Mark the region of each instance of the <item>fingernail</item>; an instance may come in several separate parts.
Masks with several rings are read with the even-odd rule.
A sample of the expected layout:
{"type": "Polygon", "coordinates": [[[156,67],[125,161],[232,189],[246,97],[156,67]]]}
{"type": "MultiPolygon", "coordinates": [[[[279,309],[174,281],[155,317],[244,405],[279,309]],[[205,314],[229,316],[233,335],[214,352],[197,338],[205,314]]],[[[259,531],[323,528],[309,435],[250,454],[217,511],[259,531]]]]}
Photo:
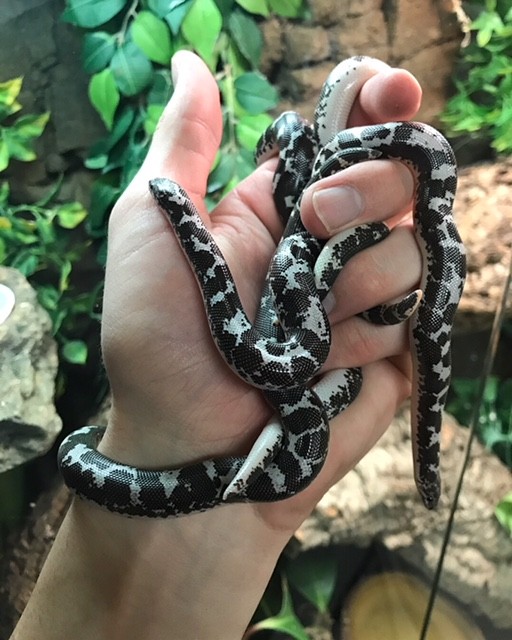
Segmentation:
{"type": "Polygon", "coordinates": [[[177,57],[175,54],[171,60],[171,75],[173,84],[175,87],[178,81],[179,69],[179,65],[177,61],[177,57]]]}
{"type": "Polygon", "coordinates": [[[337,232],[355,220],[363,212],[363,201],[359,191],[352,187],[346,186],[342,187],[332,187],[315,191],[312,197],[312,202],[314,210],[326,229],[330,233],[337,232]]]}
{"type": "Polygon", "coordinates": [[[326,314],[330,314],[332,312],[336,305],[336,301],[334,296],[332,292],[330,291],[329,291],[323,300],[323,304],[324,308],[326,314]]]}

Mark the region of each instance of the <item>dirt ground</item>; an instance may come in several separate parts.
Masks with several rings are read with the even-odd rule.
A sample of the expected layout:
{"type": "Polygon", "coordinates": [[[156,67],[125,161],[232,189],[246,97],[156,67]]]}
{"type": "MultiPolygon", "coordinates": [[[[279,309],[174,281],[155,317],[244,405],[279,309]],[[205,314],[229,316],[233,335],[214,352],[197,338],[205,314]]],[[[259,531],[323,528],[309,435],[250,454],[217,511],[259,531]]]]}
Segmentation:
{"type": "MultiPolygon", "coordinates": [[[[510,268],[512,241],[512,158],[470,166],[460,170],[458,190],[455,207],[456,218],[460,233],[467,249],[468,259],[468,271],[465,290],[458,314],[458,327],[466,331],[476,331],[490,328],[510,268]]],[[[512,317],[512,310],[510,302],[508,308],[508,317],[512,317]]]]}

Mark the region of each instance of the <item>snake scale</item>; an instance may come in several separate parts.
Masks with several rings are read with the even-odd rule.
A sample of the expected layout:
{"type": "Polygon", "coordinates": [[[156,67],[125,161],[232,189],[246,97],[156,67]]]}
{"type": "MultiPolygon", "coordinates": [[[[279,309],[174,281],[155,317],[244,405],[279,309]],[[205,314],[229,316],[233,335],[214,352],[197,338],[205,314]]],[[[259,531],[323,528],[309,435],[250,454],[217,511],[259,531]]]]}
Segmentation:
{"type": "Polygon", "coordinates": [[[382,305],[363,314],[369,321],[389,324],[409,319],[414,372],[411,416],[415,481],[426,508],[433,508],[439,499],[439,432],[450,376],[450,339],[453,319],[463,288],[465,273],[465,253],[453,219],[452,208],[456,185],[456,163],[451,148],[441,134],[425,124],[400,122],[346,129],[348,115],[362,85],[370,77],[388,66],[368,57],[353,57],[339,64],[328,77],[318,103],[313,126],[293,112],[285,112],[267,129],[257,146],[257,162],[279,155],[273,190],[274,200],[285,231],[271,260],[254,322],[244,312],[232,274],[221,252],[186,192],[178,184],[166,179],[151,180],[150,191],[175,232],[201,290],[212,336],[225,362],[248,384],[260,389],[276,412],[246,456],[210,459],[175,470],[145,470],[118,463],[96,451],[104,429],[88,426],[71,433],[62,443],[57,457],[65,481],[75,493],[110,510],[133,516],[166,517],[202,511],[227,502],[265,502],[285,499],[307,487],[324,465],[329,443],[329,421],[353,402],[363,384],[360,368],[319,373],[329,353],[331,340],[330,327],[322,302],[346,262],[354,255],[386,237],[390,230],[382,223],[363,225],[343,232],[324,242],[307,233],[300,219],[300,202],[306,186],[359,162],[386,157],[405,163],[416,177],[414,212],[415,236],[423,257],[423,272],[419,289],[397,304],[382,305]]]}

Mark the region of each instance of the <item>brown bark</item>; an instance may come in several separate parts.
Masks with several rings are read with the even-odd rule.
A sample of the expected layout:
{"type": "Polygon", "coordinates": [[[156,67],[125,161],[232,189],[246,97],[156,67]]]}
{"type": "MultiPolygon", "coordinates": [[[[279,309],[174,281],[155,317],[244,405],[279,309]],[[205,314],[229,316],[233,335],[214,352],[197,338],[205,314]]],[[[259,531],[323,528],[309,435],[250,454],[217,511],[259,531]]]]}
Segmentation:
{"type": "Polygon", "coordinates": [[[41,496],[36,503],[28,517],[24,529],[12,548],[0,562],[0,640],[7,640],[16,624],[31,594],[44,562],[52,545],[58,530],[66,512],[70,498],[68,491],[60,482],[51,490],[41,496]]]}

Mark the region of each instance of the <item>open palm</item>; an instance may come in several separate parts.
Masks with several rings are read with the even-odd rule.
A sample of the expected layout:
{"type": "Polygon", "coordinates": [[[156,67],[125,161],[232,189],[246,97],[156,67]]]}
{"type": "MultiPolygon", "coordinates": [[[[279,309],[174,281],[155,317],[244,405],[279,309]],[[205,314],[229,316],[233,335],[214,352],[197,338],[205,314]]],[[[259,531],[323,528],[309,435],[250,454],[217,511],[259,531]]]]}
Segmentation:
{"type": "MultiPolygon", "coordinates": [[[[257,307],[265,272],[281,232],[271,193],[274,161],[266,162],[220,203],[210,217],[203,202],[207,178],[221,139],[221,114],[216,83],[202,61],[185,51],[174,58],[179,77],[174,95],[162,118],[145,163],[113,211],[110,224],[103,322],[103,351],[113,393],[113,409],[108,431],[101,445],[105,453],[135,466],[172,467],[215,456],[246,453],[271,413],[260,392],[246,385],[230,371],[213,345],[200,293],[192,272],[169,225],[149,194],[148,181],[155,177],[169,177],[185,187],[208,225],[233,272],[246,313],[252,318],[257,307]]],[[[404,328],[369,328],[353,314],[403,293],[414,285],[419,275],[419,256],[407,224],[401,224],[381,246],[358,256],[339,280],[336,297],[350,300],[332,310],[333,346],[327,367],[365,365],[365,383],[359,399],[331,425],[342,434],[331,438],[331,449],[324,473],[300,501],[306,510],[336,478],[346,472],[380,436],[397,405],[409,391],[406,365],[387,357],[402,354],[402,362],[407,362],[404,328]],[[406,275],[399,260],[377,279],[370,271],[375,264],[392,263],[398,244],[410,267],[406,275]],[[350,421],[351,435],[336,426],[350,421]],[[359,286],[366,274],[369,285],[365,290],[359,286]]],[[[412,180],[398,163],[382,161],[351,168],[354,181],[373,183],[367,198],[366,217],[371,220],[390,218],[405,211],[412,195],[412,180]],[[379,211],[371,196],[380,189],[395,193],[390,197],[383,193],[379,211]]],[[[312,197],[304,198],[303,219],[313,232],[326,236],[312,208],[312,197]]],[[[387,112],[372,114],[358,102],[353,111],[351,125],[387,117],[387,112]]],[[[409,117],[407,103],[396,117],[409,117]]],[[[326,181],[340,181],[333,176],[326,181]]]]}

